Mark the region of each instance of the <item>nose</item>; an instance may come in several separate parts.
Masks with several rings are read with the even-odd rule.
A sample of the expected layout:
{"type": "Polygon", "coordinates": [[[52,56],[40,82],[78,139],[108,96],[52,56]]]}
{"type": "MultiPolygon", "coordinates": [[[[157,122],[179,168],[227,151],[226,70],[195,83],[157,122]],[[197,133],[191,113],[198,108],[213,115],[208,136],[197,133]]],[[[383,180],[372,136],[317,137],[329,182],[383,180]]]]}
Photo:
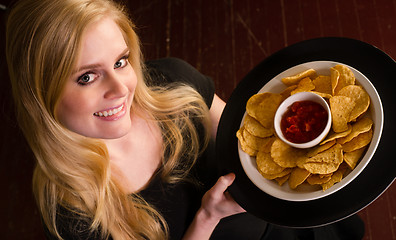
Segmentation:
{"type": "Polygon", "coordinates": [[[126,84],[126,82],[121,76],[117,76],[115,73],[108,74],[106,80],[106,88],[104,96],[104,98],[109,99],[123,98],[128,92],[128,88],[126,84]]]}

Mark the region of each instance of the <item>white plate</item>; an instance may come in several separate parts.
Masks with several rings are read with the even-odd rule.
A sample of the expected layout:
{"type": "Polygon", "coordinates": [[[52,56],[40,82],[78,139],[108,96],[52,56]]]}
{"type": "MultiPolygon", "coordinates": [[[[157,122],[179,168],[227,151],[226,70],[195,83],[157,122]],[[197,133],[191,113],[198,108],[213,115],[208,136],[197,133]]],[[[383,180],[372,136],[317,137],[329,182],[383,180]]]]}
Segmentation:
{"type": "MultiPolygon", "coordinates": [[[[317,74],[330,76],[330,68],[338,64],[342,64],[350,68],[354,74],[356,79],[356,84],[360,85],[366,90],[370,97],[371,102],[367,114],[373,121],[373,138],[366,152],[359,163],[354,170],[345,176],[341,181],[325,191],[322,190],[320,186],[313,186],[304,183],[294,190],[290,189],[288,183],[283,184],[283,186],[279,186],[275,181],[266,179],[258,172],[255,158],[251,157],[242,150],[238,140],[238,151],[241,164],[246,174],[253,183],[261,190],[274,197],[285,200],[294,201],[309,201],[327,196],[339,190],[348,184],[360,174],[369,162],[373,155],[379,143],[383,127],[383,110],[380,98],[376,90],[369,80],[361,73],[352,67],[342,63],[330,61],[314,61],[298,65],[286,70],[275,77],[262,87],[258,93],[267,92],[279,93],[287,87],[280,81],[284,77],[291,76],[311,68],[316,70],[317,74]]],[[[241,123],[242,127],[246,111],[241,123]]]]}

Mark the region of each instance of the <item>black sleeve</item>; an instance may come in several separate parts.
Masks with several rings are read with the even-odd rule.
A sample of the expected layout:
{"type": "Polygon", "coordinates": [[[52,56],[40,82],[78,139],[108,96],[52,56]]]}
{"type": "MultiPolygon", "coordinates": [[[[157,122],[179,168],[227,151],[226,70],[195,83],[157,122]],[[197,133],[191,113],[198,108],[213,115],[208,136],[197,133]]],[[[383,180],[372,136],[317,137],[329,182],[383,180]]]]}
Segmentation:
{"type": "Polygon", "coordinates": [[[193,87],[204,99],[209,109],[210,108],[214,97],[215,89],[213,80],[209,77],[202,74],[196,69],[192,66],[186,62],[180,59],[176,58],[161,58],[163,59],[154,60],[146,62],[146,66],[149,74],[151,78],[151,82],[147,83],[150,85],[165,85],[171,83],[178,82],[187,84],[193,87]]]}

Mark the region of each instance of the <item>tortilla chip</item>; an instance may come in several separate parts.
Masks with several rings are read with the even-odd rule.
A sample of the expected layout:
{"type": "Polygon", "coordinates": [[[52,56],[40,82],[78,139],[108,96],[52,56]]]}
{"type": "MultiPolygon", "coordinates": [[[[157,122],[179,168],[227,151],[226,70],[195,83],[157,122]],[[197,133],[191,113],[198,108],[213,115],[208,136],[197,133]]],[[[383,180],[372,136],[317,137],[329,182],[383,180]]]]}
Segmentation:
{"type": "Polygon", "coordinates": [[[248,146],[243,137],[242,131],[243,133],[244,129],[245,128],[241,127],[242,128],[237,131],[236,135],[239,140],[240,146],[241,144],[241,149],[250,156],[254,157],[255,156],[257,155],[257,150],[255,150],[248,146]]]}
{"type": "Polygon", "coordinates": [[[261,175],[265,178],[271,180],[278,178],[284,177],[285,176],[289,174],[292,170],[292,168],[285,168],[282,172],[275,174],[267,174],[263,173],[258,169],[261,175]]]}
{"type": "Polygon", "coordinates": [[[342,145],[344,152],[351,152],[355,150],[359,149],[369,144],[371,141],[373,135],[373,131],[370,129],[368,132],[362,133],[357,136],[350,141],[342,145]]]}
{"type": "Polygon", "coordinates": [[[351,152],[344,153],[344,160],[352,171],[354,169],[361,158],[366,149],[366,147],[364,147],[359,149],[358,149],[351,152]]]}
{"type": "Polygon", "coordinates": [[[270,128],[266,128],[259,123],[256,119],[247,114],[245,117],[244,122],[245,130],[249,132],[251,134],[257,137],[263,138],[268,137],[274,134],[274,128],[272,125],[270,128]]]}
{"type": "Polygon", "coordinates": [[[311,79],[307,77],[308,78],[303,78],[298,84],[296,89],[292,91],[291,90],[291,95],[301,92],[306,92],[315,89],[315,85],[313,84],[311,79]]]}
{"type": "Polygon", "coordinates": [[[255,136],[251,134],[247,131],[246,132],[246,127],[245,127],[242,132],[243,138],[244,139],[246,144],[251,148],[258,151],[259,150],[261,146],[263,146],[267,145],[270,140],[269,138],[260,138],[255,136]]]}
{"type": "Polygon", "coordinates": [[[332,67],[340,73],[340,74],[337,85],[336,86],[334,90],[334,94],[333,95],[338,93],[341,89],[349,85],[354,85],[355,83],[355,77],[353,73],[349,68],[344,65],[335,65],[337,66],[332,67]]]}
{"type": "Polygon", "coordinates": [[[308,69],[308,70],[301,72],[295,75],[283,78],[281,80],[285,85],[289,86],[297,84],[301,79],[308,77],[312,77],[316,75],[316,71],[313,69],[308,69]]]}
{"type": "Polygon", "coordinates": [[[355,104],[351,98],[344,96],[335,96],[331,98],[330,97],[329,103],[330,101],[330,107],[332,115],[332,128],[334,132],[342,132],[347,130],[348,128],[348,124],[347,124],[349,120],[350,114],[355,105],[355,104]]]}
{"type": "Polygon", "coordinates": [[[297,85],[291,85],[281,92],[281,94],[283,98],[284,99],[285,99],[290,96],[291,96],[291,92],[297,88],[297,85]]]}
{"type": "Polygon", "coordinates": [[[281,186],[289,179],[290,174],[288,174],[282,177],[275,178],[274,180],[277,181],[278,185],[281,186]]]}
{"type": "Polygon", "coordinates": [[[334,132],[328,135],[320,144],[321,145],[322,145],[328,142],[345,137],[346,136],[351,133],[352,129],[352,126],[348,124],[348,128],[347,130],[343,132],[335,133],[334,132]]]}
{"type": "Polygon", "coordinates": [[[315,91],[318,92],[331,95],[332,93],[332,89],[331,78],[330,76],[326,76],[320,75],[312,81],[315,87],[315,91]]]}
{"type": "Polygon", "coordinates": [[[336,145],[336,140],[331,140],[333,141],[329,141],[324,144],[319,145],[315,147],[311,148],[307,154],[307,157],[312,157],[322,152],[327,150],[333,146],[335,143],[336,145]]]}
{"type": "Polygon", "coordinates": [[[296,167],[298,159],[302,157],[306,154],[306,150],[304,149],[300,149],[294,148],[285,143],[281,140],[277,138],[273,143],[271,147],[271,155],[275,162],[279,165],[283,167],[288,168],[296,167]]]}
{"type": "Polygon", "coordinates": [[[302,169],[298,167],[297,167],[292,170],[292,171],[289,178],[289,185],[291,189],[295,189],[297,186],[301,184],[309,177],[310,173],[306,169],[302,169]]]}
{"type": "Polygon", "coordinates": [[[270,136],[272,137],[268,137],[263,140],[262,144],[259,149],[259,151],[267,153],[270,153],[271,151],[271,149],[272,145],[276,138],[275,136],[270,136]]]}
{"type": "Polygon", "coordinates": [[[323,184],[322,185],[323,192],[324,191],[328,189],[334,185],[336,183],[340,182],[342,180],[343,176],[343,175],[345,171],[343,168],[339,168],[331,177],[331,179],[327,182],[323,184]]]}
{"type": "Polygon", "coordinates": [[[273,128],[273,120],[277,109],[280,104],[283,100],[282,96],[280,94],[266,93],[254,94],[247,102],[246,109],[247,113],[261,123],[262,126],[266,128],[273,128]]]}
{"type": "Polygon", "coordinates": [[[332,90],[332,95],[335,95],[335,90],[338,84],[338,80],[339,82],[340,75],[339,71],[334,68],[330,68],[330,74],[332,90]]]}
{"type": "Polygon", "coordinates": [[[304,162],[299,162],[299,167],[304,168],[310,172],[310,173],[317,174],[327,174],[336,171],[343,160],[342,148],[340,144],[335,145],[329,149],[309,158],[306,158],[304,162]]]}
{"type": "Polygon", "coordinates": [[[322,97],[323,98],[329,99],[333,96],[331,94],[323,93],[315,91],[309,91],[316,94],[322,97]]]}
{"type": "Polygon", "coordinates": [[[338,139],[337,142],[341,144],[345,144],[345,143],[350,141],[357,136],[362,133],[367,132],[370,130],[373,124],[373,121],[369,118],[362,118],[351,126],[351,132],[344,137],[338,139]]]}
{"type": "Polygon", "coordinates": [[[285,168],[280,166],[274,162],[272,158],[270,153],[266,153],[262,152],[259,151],[256,157],[256,161],[257,167],[261,173],[272,175],[275,174],[277,174],[283,171],[285,168]]]}
{"type": "Polygon", "coordinates": [[[320,175],[322,174],[312,174],[305,180],[311,185],[323,184],[327,182],[331,179],[332,174],[320,175]]]}
{"type": "Polygon", "coordinates": [[[349,121],[354,121],[360,116],[367,111],[368,108],[370,104],[370,99],[369,95],[361,86],[355,85],[348,85],[340,90],[337,94],[339,96],[346,96],[351,98],[354,103],[355,101],[355,105],[350,114],[348,122],[349,121]]]}

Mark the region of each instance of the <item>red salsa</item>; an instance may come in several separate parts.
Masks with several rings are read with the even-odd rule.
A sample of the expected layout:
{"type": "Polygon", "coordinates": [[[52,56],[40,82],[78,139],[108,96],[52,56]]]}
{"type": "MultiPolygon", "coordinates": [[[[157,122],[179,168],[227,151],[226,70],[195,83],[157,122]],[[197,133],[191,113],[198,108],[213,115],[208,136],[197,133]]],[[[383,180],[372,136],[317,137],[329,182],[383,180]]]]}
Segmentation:
{"type": "Polygon", "coordinates": [[[328,115],[325,109],[318,103],[311,101],[299,101],[293,103],[284,114],[281,121],[281,129],[283,134],[288,141],[295,143],[303,143],[308,142],[314,139],[320,135],[324,129],[327,123],[328,115]]]}

